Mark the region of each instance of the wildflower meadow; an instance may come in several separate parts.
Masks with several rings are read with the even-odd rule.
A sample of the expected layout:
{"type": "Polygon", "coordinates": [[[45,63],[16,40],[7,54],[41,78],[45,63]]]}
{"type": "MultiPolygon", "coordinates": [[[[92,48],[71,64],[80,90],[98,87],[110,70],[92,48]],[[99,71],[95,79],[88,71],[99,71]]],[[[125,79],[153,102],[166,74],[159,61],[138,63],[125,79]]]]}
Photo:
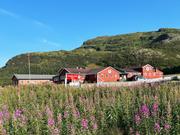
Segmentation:
{"type": "Polygon", "coordinates": [[[122,88],[118,87],[96,88],[97,87],[90,88],[75,88],[52,85],[44,86],[35,86],[7,87],[0,91],[0,134],[6,135],[87,135],[107,135],[119,135],[123,134],[136,135],[180,135],[180,84],[163,84],[155,87],[122,88]]]}

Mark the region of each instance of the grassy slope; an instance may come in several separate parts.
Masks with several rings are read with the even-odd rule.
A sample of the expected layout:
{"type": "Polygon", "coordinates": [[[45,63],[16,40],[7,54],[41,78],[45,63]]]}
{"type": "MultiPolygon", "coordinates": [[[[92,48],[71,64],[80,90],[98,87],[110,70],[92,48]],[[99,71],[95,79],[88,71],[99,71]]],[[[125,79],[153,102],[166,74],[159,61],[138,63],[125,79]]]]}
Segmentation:
{"type": "MultiPolygon", "coordinates": [[[[32,73],[53,74],[57,73],[57,70],[62,67],[75,67],[79,66],[84,67],[107,66],[112,66],[118,68],[133,66],[140,66],[144,64],[149,63],[155,66],[159,67],[168,73],[172,72],[180,72],[180,30],[176,29],[161,29],[154,32],[137,33],[122,35],[111,36],[99,37],[84,42],[82,46],[72,51],[61,51],[41,53],[31,53],[31,64],[32,73]]],[[[27,58],[27,54],[22,54],[11,59],[4,68],[0,69],[0,83],[9,83],[11,77],[13,73],[28,73],[27,58]]]]}

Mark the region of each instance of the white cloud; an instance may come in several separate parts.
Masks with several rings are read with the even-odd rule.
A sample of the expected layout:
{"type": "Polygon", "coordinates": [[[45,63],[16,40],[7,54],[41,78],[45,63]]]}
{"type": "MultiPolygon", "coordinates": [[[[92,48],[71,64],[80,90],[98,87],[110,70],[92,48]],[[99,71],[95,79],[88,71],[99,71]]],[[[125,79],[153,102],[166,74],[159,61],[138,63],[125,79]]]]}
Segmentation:
{"type": "Polygon", "coordinates": [[[36,25],[44,28],[50,29],[52,28],[43,22],[37,20],[33,20],[32,18],[32,22],[36,25]]]}
{"type": "Polygon", "coordinates": [[[14,18],[28,21],[29,22],[32,24],[35,24],[37,26],[48,29],[52,29],[50,26],[41,21],[34,19],[26,17],[24,17],[18,14],[12,12],[4,9],[2,8],[0,8],[0,14],[8,16],[14,18]]]}
{"type": "Polygon", "coordinates": [[[4,9],[0,8],[0,14],[6,15],[14,18],[19,18],[20,16],[14,13],[4,9]]]}

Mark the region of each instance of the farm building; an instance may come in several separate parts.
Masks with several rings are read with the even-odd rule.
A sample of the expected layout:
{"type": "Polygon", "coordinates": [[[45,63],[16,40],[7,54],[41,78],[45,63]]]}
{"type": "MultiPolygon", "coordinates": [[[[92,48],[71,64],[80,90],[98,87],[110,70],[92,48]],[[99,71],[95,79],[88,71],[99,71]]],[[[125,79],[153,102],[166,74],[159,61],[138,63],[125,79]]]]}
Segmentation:
{"type": "Polygon", "coordinates": [[[67,81],[67,83],[72,82],[79,82],[83,83],[85,82],[90,83],[107,82],[116,82],[120,80],[120,72],[115,69],[111,67],[105,67],[101,68],[92,69],[84,68],[64,68],[59,70],[59,74],[53,78],[53,81],[56,83],[65,83],[63,82],[67,81]]]}
{"type": "Polygon", "coordinates": [[[124,70],[126,73],[126,80],[131,80],[129,79],[134,80],[135,78],[133,77],[137,76],[141,76],[141,71],[140,73],[139,68],[125,68],[124,70]]]}
{"type": "Polygon", "coordinates": [[[13,85],[22,85],[35,84],[33,85],[42,84],[46,84],[51,83],[54,81],[52,80],[55,75],[34,75],[30,74],[32,75],[26,74],[14,74],[12,78],[13,85]]]}
{"type": "Polygon", "coordinates": [[[130,79],[128,78],[132,78],[136,76],[141,76],[146,79],[151,79],[162,78],[163,76],[163,72],[156,68],[148,64],[142,67],[138,68],[123,69],[125,70],[127,74],[127,78],[130,79]]]}

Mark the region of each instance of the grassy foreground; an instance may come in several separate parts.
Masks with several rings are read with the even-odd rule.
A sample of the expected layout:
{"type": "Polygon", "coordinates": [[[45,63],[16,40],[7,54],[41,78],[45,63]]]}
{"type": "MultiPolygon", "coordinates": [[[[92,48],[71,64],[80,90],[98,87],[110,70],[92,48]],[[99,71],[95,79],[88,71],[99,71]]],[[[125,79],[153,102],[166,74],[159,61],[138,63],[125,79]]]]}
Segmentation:
{"type": "Polygon", "coordinates": [[[61,86],[36,86],[15,88],[13,87],[7,87],[0,91],[0,134],[24,135],[28,134],[37,135],[72,135],[79,134],[77,135],[94,134],[122,134],[141,135],[150,134],[176,135],[180,134],[180,84],[166,84],[157,87],[129,88],[76,88],[65,88],[61,86]]]}

